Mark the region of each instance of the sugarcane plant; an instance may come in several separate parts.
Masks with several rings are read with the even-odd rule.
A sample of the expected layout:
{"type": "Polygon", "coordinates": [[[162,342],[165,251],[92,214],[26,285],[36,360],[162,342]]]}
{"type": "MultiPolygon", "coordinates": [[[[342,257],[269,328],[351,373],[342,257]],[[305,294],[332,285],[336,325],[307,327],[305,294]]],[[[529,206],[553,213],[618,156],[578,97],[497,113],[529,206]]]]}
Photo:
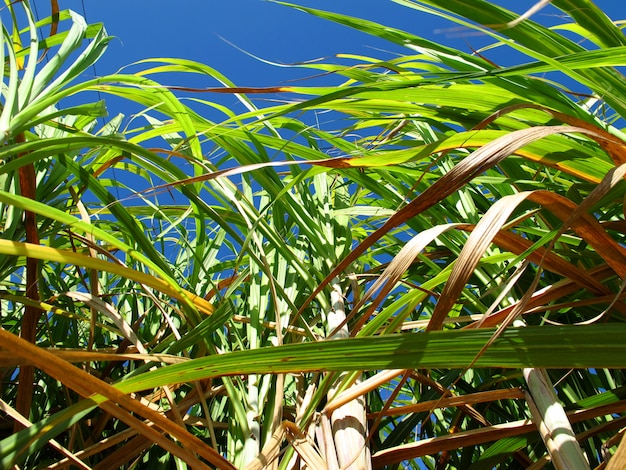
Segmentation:
{"type": "Polygon", "coordinates": [[[51,1],[48,18],[37,19],[28,1],[7,4],[1,12],[3,77],[0,119],[0,214],[0,364],[2,368],[0,468],[394,468],[589,468],[617,468],[625,410],[626,326],[624,321],[626,154],[626,86],[620,67],[626,66],[626,40],[620,27],[589,0],[552,0],[563,22],[549,27],[537,22],[533,10],[520,15],[487,1],[395,0],[414,15],[437,15],[492,40],[490,45],[468,53],[389,26],[345,15],[276,2],[403,46],[407,53],[379,58],[344,53],[333,62],[306,62],[296,66],[338,78],[335,86],[240,86],[207,65],[184,59],[144,59],[125,72],[93,77],[86,73],[105,52],[110,39],[103,24],[87,24],[82,16],[51,1]],[[163,73],[190,74],[214,82],[208,89],[159,84],[163,73]],[[489,57],[495,48],[514,51],[526,61],[500,65],[489,57]],[[234,112],[218,98],[225,93],[236,97],[245,112],[234,112]],[[106,109],[109,96],[126,100],[119,112],[106,109]],[[276,100],[257,102],[257,92],[276,94],[276,100]]]}

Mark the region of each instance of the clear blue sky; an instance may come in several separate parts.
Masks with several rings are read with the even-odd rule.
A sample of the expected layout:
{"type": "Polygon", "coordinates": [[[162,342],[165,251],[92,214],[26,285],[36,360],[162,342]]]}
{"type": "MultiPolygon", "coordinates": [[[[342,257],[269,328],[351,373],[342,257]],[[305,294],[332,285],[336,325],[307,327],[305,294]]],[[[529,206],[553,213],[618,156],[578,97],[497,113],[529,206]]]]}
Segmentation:
{"type": "MultiPolygon", "coordinates": [[[[112,73],[120,67],[146,57],[182,57],[199,61],[216,68],[240,86],[268,86],[280,84],[295,73],[264,64],[244,54],[224,41],[222,37],[244,49],[267,60],[286,63],[304,61],[337,53],[356,53],[385,58],[385,53],[374,48],[380,48],[400,52],[400,48],[349,28],[337,25],[284,6],[261,0],[80,0],[59,0],[60,8],[71,8],[86,16],[88,22],[103,22],[110,34],[117,37],[97,66],[97,75],[112,73]]],[[[436,30],[452,26],[442,20],[399,5],[390,0],[291,0],[295,3],[369,19],[469,51],[468,43],[475,47],[485,44],[485,38],[476,37],[452,38],[436,30]]],[[[597,2],[614,20],[626,18],[625,0],[598,0],[597,2]]],[[[534,4],[535,0],[502,0],[498,2],[521,13],[534,4]]],[[[554,23],[554,9],[549,6],[532,19],[554,23]]]]}

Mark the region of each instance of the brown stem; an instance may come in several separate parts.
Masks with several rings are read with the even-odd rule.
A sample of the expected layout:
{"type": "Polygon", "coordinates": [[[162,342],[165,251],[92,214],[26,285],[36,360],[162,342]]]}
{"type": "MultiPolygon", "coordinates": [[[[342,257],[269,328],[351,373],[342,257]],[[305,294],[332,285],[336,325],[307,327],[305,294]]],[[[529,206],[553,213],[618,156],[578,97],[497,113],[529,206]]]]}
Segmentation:
{"type": "MultiPolygon", "coordinates": [[[[25,417],[29,417],[33,394],[34,368],[28,365],[23,365],[20,369],[18,380],[18,386],[16,404],[16,410],[25,417]]],[[[34,344],[36,340],[37,324],[42,313],[40,309],[31,305],[26,305],[22,320],[20,337],[34,344]]],[[[19,168],[19,185],[22,196],[36,200],[36,174],[33,164],[28,164],[19,168]]],[[[35,301],[39,300],[38,282],[39,278],[39,264],[37,259],[27,258],[26,263],[26,297],[35,301]]],[[[35,214],[29,211],[24,211],[24,220],[27,242],[39,245],[39,237],[35,214]]],[[[14,432],[24,428],[20,423],[14,422],[14,432]]],[[[16,137],[16,142],[25,142],[25,135],[21,134],[16,137]]],[[[18,157],[24,156],[21,153],[18,157]]]]}

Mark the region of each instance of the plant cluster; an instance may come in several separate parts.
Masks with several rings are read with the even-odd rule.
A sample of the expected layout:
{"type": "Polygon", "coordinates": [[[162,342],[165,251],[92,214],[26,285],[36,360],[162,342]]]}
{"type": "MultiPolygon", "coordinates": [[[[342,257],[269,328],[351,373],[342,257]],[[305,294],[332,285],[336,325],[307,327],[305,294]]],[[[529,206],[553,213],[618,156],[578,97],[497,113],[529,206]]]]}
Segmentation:
{"type": "Polygon", "coordinates": [[[491,38],[493,44],[472,55],[375,22],[279,2],[405,47],[408,53],[389,58],[342,55],[336,63],[310,63],[300,66],[342,78],[339,86],[240,87],[207,65],[183,59],[147,59],[135,65],[138,71],[86,79],[84,74],[105,51],[110,38],[102,24],[92,24],[51,0],[50,16],[37,22],[28,1],[7,4],[2,13],[0,145],[0,360],[1,372],[0,468],[276,468],[459,468],[601,468],[619,468],[621,429],[626,426],[625,222],[626,118],[626,39],[620,27],[588,0],[552,0],[564,21],[551,28],[484,0],[393,0],[412,10],[437,15],[491,38]],[[215,81],[210,89],[162,86],[158,77],[170,73],[198,75],[215,81]],[[506,48],[525,58],[521,63],[500,65],[488,59],[493,48],[506,48]],[[130,117],[106,112],[108,98],[122,98],[139,111],[130,117]],[[237,113],[208,97],[224,93],[235,95],[246,111],[237,113]],[[281,100],[259,106],[256,93],[272,93],[281,100]],[[314,125],[311,115],[323,112],[332,119],[323,126],[314,125]]]}

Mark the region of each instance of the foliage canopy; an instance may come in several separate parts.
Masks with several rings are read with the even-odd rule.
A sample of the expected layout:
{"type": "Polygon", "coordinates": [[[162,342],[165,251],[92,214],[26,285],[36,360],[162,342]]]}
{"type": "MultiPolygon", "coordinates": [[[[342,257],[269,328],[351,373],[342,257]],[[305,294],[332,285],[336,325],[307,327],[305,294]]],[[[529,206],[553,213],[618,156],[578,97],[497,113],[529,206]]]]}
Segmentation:
{"type": "Polygon", "coordinates": [[[393,0],[408,8],[442,17],[492,38],[493,45],[471,55],[387,26],[353,17],[277,2],[407,47],[407,54],[389,58],[342,55],[337,62],[300,65],[344,80],[335,87],[295,86],[258,89],[238,87],[211,67],[184,59],[145,59],[137,72],[84,79],[83,74],[104,53],[110,38],[102,24],[89,25],[74,11],[60,11],[53,0],[50,17],[36,22],[29,2],[6,3],[0,61],[4,64],[0,120],[0,211],[3,220],[0,241],[0,361],[3,375],[0,468],[43,468],[211,468],[414,468],[523,468],[551,460],[556,469],[580,459],[597,468],[616,450],[624,423],[626,231],[625,212],[626,139],[622,129],[626,112],[626,39],[620,27],[588,0],[553,0],[551,5],[567,18],[550,28],[483,0],[393,0]],[[199,90],[158,84],[164,73],[199,74],[215,81],[214,88],[199,90]],[[550,435],[552,413],[542,408],[542,397],[561,410],[571,436],[550,435]],[[122,98],[141,110],[132,116],[108,115],[105,102],[110,97],[122,98]],[[488,59],[495,47],[521,52],[526,62],[501,66],[488,59]],[[248,111],[236,114],[205,93],[233,93],[248,111]],[[323,127],[312,125],[310,116],[324,111],[334,118],[323,127]],[[271,93],[281,101],[258,105],[257,93],[271,93]],[[537,379],[558,394],[538,391],[537,379]]]}

